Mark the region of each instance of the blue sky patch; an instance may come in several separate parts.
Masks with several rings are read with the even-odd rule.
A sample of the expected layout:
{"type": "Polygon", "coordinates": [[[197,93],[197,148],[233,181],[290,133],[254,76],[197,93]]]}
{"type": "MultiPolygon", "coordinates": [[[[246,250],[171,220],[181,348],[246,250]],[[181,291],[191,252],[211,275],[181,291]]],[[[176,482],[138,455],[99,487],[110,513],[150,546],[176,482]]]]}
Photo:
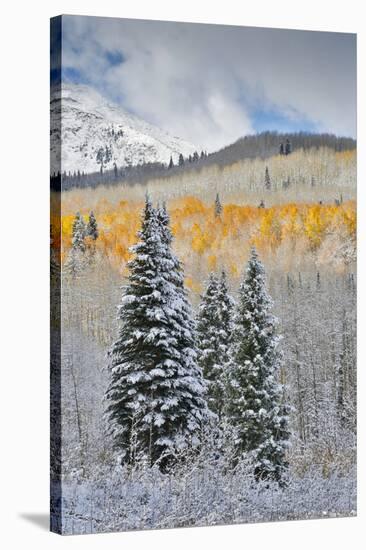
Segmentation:
{"type": "Polygon", "coordinates": [[[250,113],[254,130],[257,132],[267,131],[290,132],[297,132],[301,131],[308,132],[317,132],[317,125],[312,121],[304,117],[289,117],[279,111],[262,109],[256,109],[250,113]]]}
{"type": "Polygon", "coordinates": [[[125,58],[121,51],[117,51],[119,50],[109,51],[111,50],[105,52],[105,57],[108,62],[111,66],[116,66],[121,65],[124,61],[125,63],[125,58]]]}

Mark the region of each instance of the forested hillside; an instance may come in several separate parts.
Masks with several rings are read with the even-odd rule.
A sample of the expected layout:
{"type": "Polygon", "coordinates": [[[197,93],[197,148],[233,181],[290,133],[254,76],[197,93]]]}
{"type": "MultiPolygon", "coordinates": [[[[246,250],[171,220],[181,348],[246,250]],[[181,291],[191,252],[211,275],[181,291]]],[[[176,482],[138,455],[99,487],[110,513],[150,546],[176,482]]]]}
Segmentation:
{"type": "Polygon", "coordinates": [[[282,134],[275,132],[265,132],[257,135],[246,136],[234,143],[216,152],[209,154],[204,151],[196,151],[188,156],[181,153],[178,160],[171,158],[169,163],[153,162],[140,163],[136,165],[119,166],[115,162],[113,169],[102,168],[95,173],[85,173],[81,170],[75,171],[65,171],[61,174],[51,174],[51,188],[60,190],[62,181],[62,189],[66,190],[71,188],[96,187],[102,185],[113,185],[142,183],[154,179],[164,179],[187,174],[196,175],[206,167],[212,167],[223,168],[247,159],[266,159],[279,154],[288,157],[294,152],[325,149],[335,152],[356,151],[356,141],[350,138],[337,137],[329,134],[310,134],[304,133],[282,134]]]}

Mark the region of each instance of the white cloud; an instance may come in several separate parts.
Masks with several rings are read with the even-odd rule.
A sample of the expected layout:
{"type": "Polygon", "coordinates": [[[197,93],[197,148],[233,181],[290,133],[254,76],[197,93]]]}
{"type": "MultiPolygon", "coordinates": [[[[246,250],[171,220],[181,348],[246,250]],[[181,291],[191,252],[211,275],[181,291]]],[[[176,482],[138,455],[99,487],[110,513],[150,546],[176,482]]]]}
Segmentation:
{"type": "Polygon", "coordinates": [[[259,105],[273,107],[289,118],[305,118],[311,120],[319,130],[354,136],[356,132],[355,92],[356,84],[355,36],[351,35],[203,25],[66,16],[64,20],[64,39],[63,65],[79,70],[86,80],[113,99],[121,102],[125,108],[177,135],[210,150],[217,149],[254,130],[249,112],[259,105]],[[121,51],[126,61],[120,65],[110,66],[105,57],[106,51],[121,51]]]}

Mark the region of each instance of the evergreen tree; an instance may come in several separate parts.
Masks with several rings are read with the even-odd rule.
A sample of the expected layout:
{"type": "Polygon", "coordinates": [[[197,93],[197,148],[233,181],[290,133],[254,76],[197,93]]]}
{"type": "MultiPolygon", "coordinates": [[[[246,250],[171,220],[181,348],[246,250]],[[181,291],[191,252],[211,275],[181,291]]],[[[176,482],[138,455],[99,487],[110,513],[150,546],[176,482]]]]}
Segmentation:
{"type": "Polygon", "coordinates": [[[286,139],[285,150],[285,155],[289,155],[292,151],[291,144],[289,140],[290,139],[286,139]]]}
{"type": "Polygon", "coordinates": [[[238,457],[249,452],[255,453],[256,461],[254,472],[256,479],[272,479],[282,482],[287,466],[285,456],[289,438],[288,417],[289,408],[283,403],[283,388],[278,380],[282,360],[282,356],[278,348],[279,337],[275,334],[276,319],[270,312],[272,303],[265,286],[265,271],[253,247],[249,261],[245,278],[239,289],[239,300],[235,322],[233,351],[234,361],[229,374],[227,415],[235,431],[235,442],[238,457]]]}
{"type": "Polygon", "coordinates": [[[198,445],[201,426],[206,417],[205,389],[202,374],[196,363],[195,328],[185,289],[181,264],[171,251],[172,236],[169,227],[169,218],[165,207],[155,210],[147,197],[143,216],[139,242],[132,249],[136,257],[128,264],[130,272],[127,285],[124,289],[119,313],[120,323],[119,335],[110,352],[110,383],[106,394],[107,406],[106,411],[115,445],[125,462],[132,463],[141,458],[147,459],[151,465],[157,463],[164,471],[174,459],[175,453],[188,447],[198,445]]]}
{"type": "Polygon", "coordinates": [[[70,274],[74,277],[78,275],[82,271],[85,266],[85,253],[86,249],[85,238],[87,233],[86,229],[87,229],[83,218],[79,212],[77,212],[73,223],[72,232],[72,246],[67,259],[64,270],[66,274],[70,274]]]}
{"type": "Polygon", "coordinates": [[[225,397],[225,371],[228,366],[230,358],[230,350],[232,331],[232,323],[233,299],[229,296],[225,273],[223,270],[220,281],[214,273],[210,274],[206,290],[201,299],[198,315],[197,329],[198,335],[199,364],[208,383],[208,406],[220,419],[223,410],[225,397]]]}
{"type": "Polygon", "coordinates": [[[89,217],[88,226],[87,224],[86,232],[87,236],[90,236],[95,242],[98,238],[99,234],[97,222],[95,217],[93,211],[91,211],[89,217]]]}
{"type": "Polygon", "coordinates": [[[174,164],[172,156],[170,158],[169,166],[168,164],[168,169],[172,169],[174,166],[174,164]]]}
{"type": "Polygon", "coordinates": [[[114,176],[116,180],[118,177],[118,168],[116,162],[114,162],[114,176]]]}
{"type": "Polygon", "coordinates": [[[268,190],[272,189],[271,188],[271,181],[269,173],[269,171],[268,167],[266,167],[265,172],[265,188],[268,190]]]}
{"type": "Polygon", "coordinates": [[[215,216],[218,217],[221,215],[223,208],[220,200],[219,193],[216,194],[215,205],[215,216]]]}
{"type": "Polygon", "coordinates": [[[196,150],[193,154],[192,160],[194,161],[192,162],[195,162],[199,160],[199,156],[197,151],[196,150]]]}
{"type": "Polygon", "coordinates": [[[184,166],[184,158],[181,152],[179,155],[179,158],[178,163],[180,167],[184,166]]]}
{"type": "Polygon", "coordinates": [[[83,218],[79,212],[77,212],[73,223],[72,232],[72,247],[73,249],[81,252],[85,252],[85,244],[86,228],[85,223],[83,218]]]}
{"type": "Polygon", "coordinates": [[[198,346],[198,360],[205,379],[208,383],[208,405],[211,411],[217,414],[221,411],[223,399],[222,374],[222,369],[218,336],[220,329],[220,322],[218,310],[218,280],[215,274],[211,272],[205,292],[201,297],[201,302],[199,308],[197,322],[198,346]]]}

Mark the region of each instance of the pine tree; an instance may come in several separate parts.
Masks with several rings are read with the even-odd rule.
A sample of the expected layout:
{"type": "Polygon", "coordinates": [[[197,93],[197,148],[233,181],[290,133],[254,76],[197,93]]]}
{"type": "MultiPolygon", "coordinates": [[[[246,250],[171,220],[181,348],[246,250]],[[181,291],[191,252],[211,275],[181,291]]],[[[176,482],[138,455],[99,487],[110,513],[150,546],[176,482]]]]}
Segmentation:
{"type": "Polygon", "coordinates": [[[85,244],[86,228],[85,223],[83,218],[79,212],[77,212],[73,223],[72,232],[72,247],[73,249],[81,252],[85,252],[85,248],[86,248],[85,244]]]}
{"type": "Polygon", "coordinates": [[[95,241],[98,239],[99,234],[97,222],[95,217],[93,211],[91,211],[89,217],[88,225],[87,226],[86,231],[86,235],[89,236],[95,241]]]}
{"type": "Polygon", "coordinates": [[[271,181],[269,173],[269,171],[268,167],[266,167],[265,172],[265,188],[268,190],[272,189],[271,188],[271,181]]]}
{"type": "Polygon", "coordinates": [[[179,158],[178,163],[180,167],[184,166],[184,158],[181,152],[179,155],[179,158]]]}
{"type": "Polygon", "coordinates": [[[219,193],[216,194],[215,205],[215,217],[219,217],[221,215],[223,208],[220,200],[219,193]]]}
{"type": "Polygon", "coordinates": [[[172,169],[174,166],[174,164],[172,156],[170,158],[169,166],[168,164],[168,169],[172,169]]]}
{"type": "Polygon", "coordinates": [[[198,347],[198,360],[205,379],[208,383],[208,405],[211,411],[217,414],[221,413],[223,398],[223,390],[221,377],[222,373],[222,366],[220,363],[220,355],[218,335],[220,330],[220,322],[218,308],[218,280],[215,274],[211,272],[205,292],[201,297],[197,321],[198,347]]]}
{"type": "Polygon", "coordinates": [[[83,218],[79,212],[77,212],[73,223],[72,232],[72,246],[67,259],[64,269],[65,273],[75,277],[82,271],[85,266],[85,256],[86,246],[85,242],[86,232],[86,226],[83,218]]]}
{"type": "Polygon", "coordinates": [[[283,389],[278,380],[282,360],[282,356],[278,348],[279,337],[275,335],[276,319],[270,312],[272,303],[265,286],[265,273],[254,247],[249,260],[245,278],[239,289],[239,301],[235,323],[233,352],[234,362],[230,370],[228,390],[229,394],[227,413],[229,420],[235,431],[235,443],[238,457],[249,452],[255,453],[256,461],[254,472],[256,479],[271,479],[282,482],[287,466],[285,455],[289,437],[288,416],[289,409],[283,402],[283,389]]]}
{"type": "Polygon", "coordinates": [[[174,459],[175,453],[198,444],[201,426],[206,417],[205,389],[201,371],[197,366],[195,344],[195,329],[191,311],[184,286],[183,271],[180,263],[171,250],[172,236],[169,227],[169,218],[165,207],[155,210],[147,197],[143,216],[139,242],[132,249],[136,257],[128,264],[130,272],[127,285],[124,289],[119,313],[120,323],[119,335],[110,352],[110,384],[106,393],[107,406],[106,412],[114,442],[124,461],[132,464],[142,458],[149,461],[150,465],[157,463],[164,471],[174,459]]]}
{"type": "Polygon", "coordinates": [[[208,383],[208,406],[220,419],[223,410],[225,397],[225,370],[228,366],[232,332],[232,321],[233,299],[229,296],[225,273],[223,270],[220,281],[214,273],[210,274],[206,290],[201,299],[197,323],[199,357],[199,364],[208,383]]]}

